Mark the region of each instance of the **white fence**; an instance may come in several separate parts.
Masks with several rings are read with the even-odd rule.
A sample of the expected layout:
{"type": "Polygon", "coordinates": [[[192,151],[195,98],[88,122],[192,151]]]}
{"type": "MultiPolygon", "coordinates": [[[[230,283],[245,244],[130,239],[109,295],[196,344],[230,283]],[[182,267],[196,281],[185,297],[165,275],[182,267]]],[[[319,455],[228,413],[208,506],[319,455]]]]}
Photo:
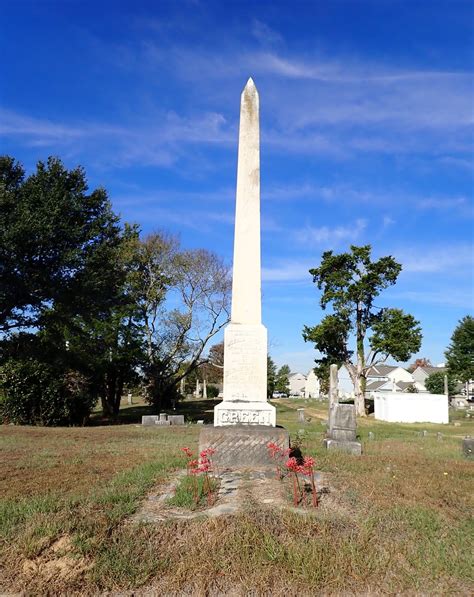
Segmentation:
{"type": "Polygon", "coordinates": [[[373,392],[375,412],[375,419],[391,422],[410,423],[440,423],[444,424],[449,423],[449,408],[447,396],[439,394],[419,393],[385,392],[373,392]]]}

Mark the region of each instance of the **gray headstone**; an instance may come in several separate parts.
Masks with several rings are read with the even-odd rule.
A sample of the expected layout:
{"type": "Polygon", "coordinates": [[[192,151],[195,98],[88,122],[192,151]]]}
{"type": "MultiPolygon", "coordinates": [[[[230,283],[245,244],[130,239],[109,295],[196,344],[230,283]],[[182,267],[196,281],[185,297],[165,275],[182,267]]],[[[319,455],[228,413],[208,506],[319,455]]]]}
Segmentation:
{"type": "Polygon", "coordinates": [[[467,437],[463,439],[462,446],[463,453],[466,457],[470,458],[474,457],[474,438],[468,437],[467,437]]]}
{"type": "Polygon", "coordinates": [[[374,440],[375,438],[375,436],[373,432],[369,431],[368,435],[368,439],[370,440],[374,440]]]}
{"type": "Polygon", "coordinates": [[[469,404],[466,398],[454,398],[451,403],[453,407],[457,410],[464,410],[468,408],[469,404]]]}
{"type": "Polygon", "coordinates": [[[160,413],[159,416],[159,420],[162,422],[167,421],[167,414],[165,413],[160,413]]]}
{"type": "Polygon", "coordinates": [[[204,424],[204,420],[198,420],[195,422],[199,425],[203,425],[204,424]]]}
{"type": "Polygon", "coordinates": [[[147,416],[142,416],[142,425],[146,426],[153,425],[154,425],[158,422],[159,418],[157,415],[149,415],[147,416]]]}
{"type": "Polygon", "coordinates": [[[328,437],[324,442],[325,447],[329,450],[341,450],[356,455],[361,455],[361,443],[356,441],[356,417],[355,406],[351,404],[341,404],[336,402],[329,406],[329,412],[328,437]]]}
{"type": "Polygon", "coordinates": [[[329,430],[328,434],[331,439],[342,441],[355,441],[356,437],[356,421],[355,406],[350,404],[339,404],[335,403],[329,411],[329,430]]]}
{"type": "Polygon", "coordinates": [[[169,420],[158,420],[157,422],[156,420],[156,425],[161,426],[169,426],[171,424],[169,420]]]}
{"type": "Polygon", "coordinates": [[[437,440],[440,441],[443,439],[443,434],[441,432],[437,432],[437,440]]]}
{"type": "Polygon", "coordinates": [[[332,439],[327,439],[323,441],[325,446],[328,450],[333,450],[346,452],[350,454],[359,456],[362,452],[362,447],[360,442],[354,441],[339,441],[332,439]]]}
{"type": "Polygon", "coordinates": [[[171,425],[183,425],[185,424],[184,415],[169,415],[168,417],[168,421],[169,421],[171,425]]]}
{"type": "Polygon", "coordinates": [[[213,462],[217,467],[234,468],[254,466],[273,467],[274,461],[269,454],[268,443],[272,442],[284,449],[289,448],[289,434],[287,430],[279,427],[240,425],[232,426],[204,426],[200,433],[199,444],[199,452],[211,446],[216,451],[213,457],[213,462]]]}
{"type": "Polygon", "coordinates": [[[305,409],[303,408],[299,408],[297,409],[298,417],[298,422],[300,423],[304,423],[305,421],[305,409]]]}

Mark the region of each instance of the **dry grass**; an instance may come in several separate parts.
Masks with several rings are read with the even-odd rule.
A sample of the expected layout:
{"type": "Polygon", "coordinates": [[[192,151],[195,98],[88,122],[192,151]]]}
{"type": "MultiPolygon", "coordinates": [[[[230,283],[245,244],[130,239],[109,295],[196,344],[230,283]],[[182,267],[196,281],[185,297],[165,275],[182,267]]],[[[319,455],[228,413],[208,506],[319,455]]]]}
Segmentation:
{"type": "MultiPolygon", "coordinates": [[[[305,451],[316,456],[319,469],[329,473],[333,490],[326,505],[313,515],[275,512],[249,502],[247,511],[235,516],[135,526],[127,521],[149,489],[185,462],[179,455],[179,446],[197,444],[199,427],[153,429],[129,425],[76,429],[52,429],[3,427],[0,440],[2,452],[0,526],[2,541],[2,589],[33,594],[92,594],[109,591],[128,591],[158,594],[233,595],[396,594],[472,594],[472,511],[473,463],[462,458],[459,439],[474,428],[471,422],[463,419],[461,427],[443,426],[391,425],[367,420],[359,426],[365,450],[361,459],[324,451],[320,446],[324,428],[319,419],[325,416],[325,405],[315,405],[309,425],[305,451]],[[421,428],[429,430],[426,439],[416,435],[421,428]],[[375,432],[375,441],[365,441],[369,430],[375,432]],[[441,442],[436,439],[438,429],[444,434],[441,442]]],[[[295,402],[281,402],[279,420],[293,432],[302,426],[296,423],[295,402]]]]}

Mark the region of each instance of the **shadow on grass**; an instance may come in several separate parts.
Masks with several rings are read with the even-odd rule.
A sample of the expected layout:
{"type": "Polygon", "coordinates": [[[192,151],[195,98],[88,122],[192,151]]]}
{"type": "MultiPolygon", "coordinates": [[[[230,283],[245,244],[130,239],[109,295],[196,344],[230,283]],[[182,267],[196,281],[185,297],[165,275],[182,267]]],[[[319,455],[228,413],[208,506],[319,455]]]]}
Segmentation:
{"type": "MultiPolygon", "coordinates": [[[[93,413],[90,419],[89,426],[119,425],[124,424],[141,424],[142,416],[159,414],[154,406],[146,404],[137,404],[139,405],[124,406],[120,409],[118,418],[113,418],[105,417],[99,412],[93,413]]],[[[165,408],[160,411],[169,414],[184,415],[186,422],[195,422],[198,420],[204,420],[205,425],[213,422],[213,409],[221,400],[215,400],[208,399],[204,400],[186,400],[177,403],[175,411],[171,408],[165,408]]]]}

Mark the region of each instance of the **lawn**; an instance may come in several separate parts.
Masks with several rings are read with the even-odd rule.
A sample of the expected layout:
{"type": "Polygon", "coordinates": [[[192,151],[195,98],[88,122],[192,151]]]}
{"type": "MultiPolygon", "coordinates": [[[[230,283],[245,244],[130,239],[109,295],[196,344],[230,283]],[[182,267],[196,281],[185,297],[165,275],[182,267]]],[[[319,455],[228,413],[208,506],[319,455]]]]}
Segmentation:
{"type": "MultiPolygon", "coordinates": [[[[303,452],[316,457],[318,469],[330,477],[334,507],[308,515],[274,511],[251,502],[243,513],[227,517],[170,522],[160,525],[135,525],[128,520],[154,483],[165,483],[170,472],[184,466],[179,446],[196,447],[200,426],[145,428],[133,423],[147,407],[139,404],[123,409],[123,425],[93,426],[86,428],[37,428],[1,426],[0,447],[2,453],[0,525],[2,558],[0,591],[69,595],[138,589],[166,594],[233,594],[301,595],[354,593],[373,594],[472,594],[473,508],[474,464],[461,455],[461,439],[474,431],[473,421],[459,417],[459,425],[399,425],[377,422],[370,418],[360,421],[359,430],[365,453],[359,458],[326,452],[321,448],[327,404],[287,400],[277,401],[278,421],[294,434],[304,426],[306,436],[303,452]],[[309,422],[298,424],[295,409],[304,405],[309,422]],[[419,436],[422,429],[429,431],[426,437],[419,436]],[[368,440],[369,430],[376,438],[368,440]]],[[[201,401],[178,406],[190,420],[209,419],[213,403],[201,401]]]]}

